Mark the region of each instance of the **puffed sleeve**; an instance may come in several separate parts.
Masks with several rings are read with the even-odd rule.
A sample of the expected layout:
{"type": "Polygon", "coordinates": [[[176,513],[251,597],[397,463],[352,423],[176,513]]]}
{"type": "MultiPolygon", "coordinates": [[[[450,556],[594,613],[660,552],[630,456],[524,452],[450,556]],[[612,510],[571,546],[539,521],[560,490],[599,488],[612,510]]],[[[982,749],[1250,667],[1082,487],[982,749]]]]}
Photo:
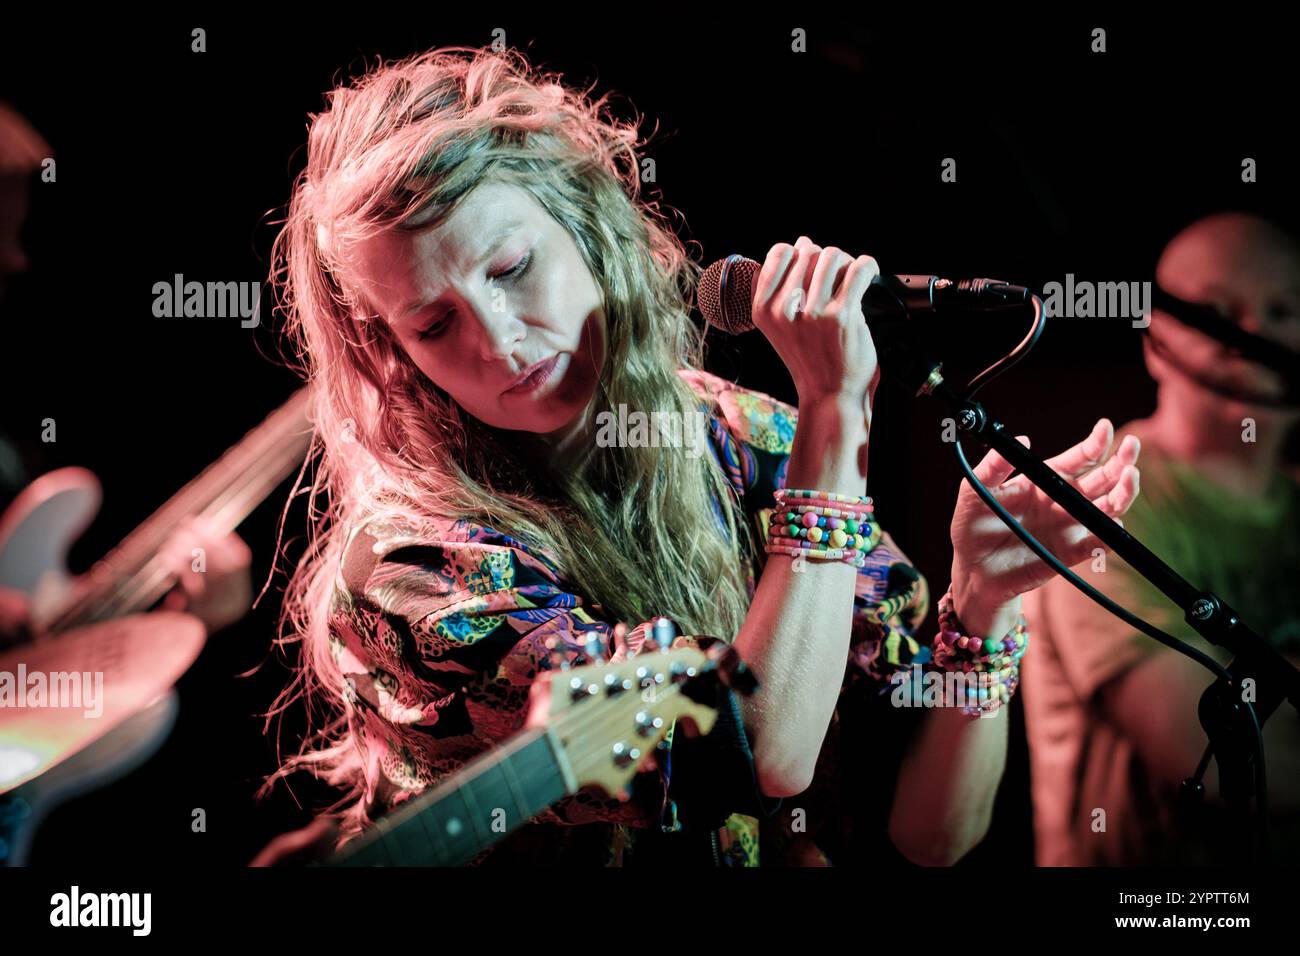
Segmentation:
{"type": "MultiPolygon", "coordinates": [[[[356,712],[362,723],[378,802],[391,807],[461,767],[467,761],[522,730],[528,714],[530,688],[540,673],[608,658],[618,651],[612,644],[614,626],[602,609],[563,585],[548,554],[500,532],[463,522],[447,523],[443,528],[411,531],[376,525],[361,528],[347,549],[341,569],[342,587],[353,600],[334,628],[336,660],[355,688],[356,712]]],[[[584,793],[560,802],[538,820],[554,823],[612,822],[645,827],[660,823],[668,806],[664,774],[650,769],[637,775],[632,800],[603,799],[584,793]]],[[[624,654],[639,652],[653,623],[645,620],[628,632],[624,654]]],[[[681,762],[694,766],[694,748],[683,745],[681,762]]]]}

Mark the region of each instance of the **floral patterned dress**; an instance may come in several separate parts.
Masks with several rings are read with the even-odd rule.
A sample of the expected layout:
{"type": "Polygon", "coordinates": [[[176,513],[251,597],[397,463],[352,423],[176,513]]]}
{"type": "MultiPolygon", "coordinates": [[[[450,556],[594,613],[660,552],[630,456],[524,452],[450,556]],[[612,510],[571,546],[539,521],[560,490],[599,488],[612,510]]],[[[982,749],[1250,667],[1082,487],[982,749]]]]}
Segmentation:
{"type": "MultiPolygon", "coordinates": [[[[372,520],[353,527],[336,580],[330,623],[331,652],[348,682],[343,707],[365,763],[367,813],[373,820],[521,730],[528,714],[530,686],[541,672],[586,660],[593,637],[608,656],[614,621],[559,576],[555,556],[496,529],[459,520],[431,518],[421,522],[372,520]]],[[[479,858],[479,864],[544,863],[615,865],[662,860],[654,835],[663,832],[669,791],[660,771],[638,773],[631,800],[602,799],[583,793],[564,799],[479,858]]],[[[698,369],[678,372],[700,398],[709,421],[709,446],[742,501],[756,541],[765,539],[776,487],[783,487],[797,422],[796,408],[698,369]]],[[[926,582],[883,530],[873,520],[867,562],[858,572],[851,643],[844,685],[880,697],[892,668],[906,666],[919,648],[915,634],[931,603],[926,582]]],[[[779,813],[754,785],[752,772],[735,776],[736,810],[712,838],[713,863],[758,866],[761,841],[776,862],[797,860],[818,831],[797,813],[779,813]]],[[[751,597],[767,557],[760,545],[747,571],[751,597]]],[[[819,783],[836,779],[838,763],[824,751],[818,766],[819,783]]],[[[646,621],[627,635],[631,653],[640,647],[652,622],[646,621]]],[[[798,810],[828,820],[815,806],[816,784],[798,810]]],[[[837,746],[834,722],[826,747],[837,746]]]]}

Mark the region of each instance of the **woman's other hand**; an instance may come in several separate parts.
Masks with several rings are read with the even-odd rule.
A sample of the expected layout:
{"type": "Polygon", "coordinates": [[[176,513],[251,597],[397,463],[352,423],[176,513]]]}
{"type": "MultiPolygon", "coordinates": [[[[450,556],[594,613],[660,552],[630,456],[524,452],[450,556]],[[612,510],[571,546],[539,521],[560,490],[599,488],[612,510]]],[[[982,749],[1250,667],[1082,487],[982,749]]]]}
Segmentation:
{"type": "MultiPolygon", "coordinates": [[[[954,554],[952,570],[953,606],[960,621],[975,635],[1000,637],[1013,626],[1020,609],[1020,595],[1049,582],[1056,574],[994,514],[964,478],[950,528],[954,554]]],[[[1068,568],[1094,557],[1095,549],[1108,550],[1105,544],[1023,475],[1007,481],[1014,467],[992,449],[973,470],[1005,509],[1068,568]]],[[[1138,495],[1140,474],[1136,465],[1141,445],[1136,436],[1128,436],[1112,456],[1114,430],[1110,420],[1100,418],[1087,438],[1045,463],[1107,515],[1120,521],[1138,495]]],[[[1027,435],[1016,438],[1028,448],[1027,435]]]]}

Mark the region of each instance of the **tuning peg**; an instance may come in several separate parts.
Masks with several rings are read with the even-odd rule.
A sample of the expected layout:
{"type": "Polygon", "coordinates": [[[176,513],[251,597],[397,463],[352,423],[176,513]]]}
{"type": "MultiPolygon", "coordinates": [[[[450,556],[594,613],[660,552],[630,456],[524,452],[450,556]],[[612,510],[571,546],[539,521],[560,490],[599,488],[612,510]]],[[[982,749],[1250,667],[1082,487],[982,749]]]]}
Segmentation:
{"type": "Polygon", "coordinates": [[[641,759],[642,753],[639,748],[625,744],[624,742],[617,742],[612,749],[612,757],[615,764],[621,768],[633,765],[641,759]]]}
{"type": "Polygon", "coordinates": [[[655,649],[664,650],[670,649],[677,634],[677,627],[671,619],[662,616],[655,619],[650,633],[647,639],[655,644],[655,649]]]}
{"type": "Polygon", "coordinates": [[[561,642],[557,636],[550,636],[545,641],[548,661],[551,668],[559,670],[567,670],[570,666],[568,658],[560,646],[561,642]]]}
{"type": "Polygon", "coordinates": [[[637,713],[634,719],[638,735],[646,737],[656,734],[663,730],[666,725],[665,718],[644,710],[637,713]]]}

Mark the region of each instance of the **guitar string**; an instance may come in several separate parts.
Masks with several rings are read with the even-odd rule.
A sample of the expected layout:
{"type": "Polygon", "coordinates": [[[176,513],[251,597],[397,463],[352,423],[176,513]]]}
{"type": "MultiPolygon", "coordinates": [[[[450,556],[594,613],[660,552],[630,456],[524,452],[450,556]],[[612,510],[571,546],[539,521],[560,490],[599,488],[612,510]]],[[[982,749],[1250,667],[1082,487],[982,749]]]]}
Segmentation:
{"type": "Polygon", "coordinates": [[[90,582],[85,592],[77,594],[72,604],[55,618],[55,626],[60,629],[88,620],[99,620],[111,612],[122,591],[136,575],[148,572],[149,566],[156,558],[158,549],[177,525],[179,519],[192,512],[198,502],[211,495],[208,486],[213,480],[225,477],[224,470],[211,467],[187,485],[130,535],[90,572],[90,582]]]}
{"type": "MultiPolygon", "coordinates": [[[[193,507],[186,513],[219,518],[224,510],[232,512],[224,526],[232,531],[291,471],[299,456],[294,448],[289,450],[293,454],[285,453],[281,462],[271,459],[262,472],[246,470],[239,476],[240,482],[227,488],[221,507],[214,513],[211,505],[200,509],[193,507]]],[[[156,553],[141,567],[118,581],[94,610],[102,619],[120,616],[134,608],[148,607],[171,587],[176,574],[156,553]]]]}
{"type": "MultiPolygon", "coordinates": [[[[126,574],[108,578],[109,585],[86,596],[73,611],[70,621],[74,624],[86,620],[94,621],[110,619],[130,611],[131,607],[146,607],[163,594],[170,585],[166,582],[175,575],[163,562],[162,558],[156,553],[147,558],[143,564],[126,574]],[[140,603],[148,599],[148,603],[140,603]]],[[[196,506],[198,498],[197,494],[193,503],[187,501],[186,515],[204,512],[196,506]]],[[[245,471],[241,477],[248,476],[250,472],[245,471]]]]}
{"type": "MultiPolygon", "coordinates": [[[[220,470],[212,466],[184,488],[145,523],[160,523],[173,512],[180,511],[186,516],[196,513],[203,514],[211,505],[198,509],[199,502],[214,499],[226,506],[237,504],[239,509],[246,508],[249,494],[255,489],[262,500],[292,469],[293,465],[306,451],[300,443],[284,442],[283,438],[303,438],[300,427],[297,434],[286,436],[267,434],[257,445],[270,444],[276,453],[269,456],[253,446],[238,446],[251,457],[257,452],[252,464],[236,469],[230,465],[220,470]],[[210,490],[209,485],[224,482],[222,487],[210,490]]],[[[145,559],[142,565],[124,576],[103,574],[103,579],[112,583],[100,589],[91,588],[55,617],[53,629],[62,630],[88,620],[101,620],[111,616],[124,606],[128,607],[133,594],[143,588],[147,593],[161,585],[167,574],[160,575],[152,568],[159,557],[155,554],[145,559]]],[[[113,564],[126,564],[131,544],[144,538],[137,536],[138,529],[104,560],[113,564]]],[[[171,526],[148,536],[164,542],[176,525],[171,526]]],[[[255,508],[255,504],[240,516],[240,521],[255,508]]],[[[216,465],[227,462],[225,456],[216,465]]]]}
{"type": "Polygon", "coordinates": [[[61,626],[64,615],[76,610],[79,604],[93,602],[124,573],[123,568],[133,568],[145,563],[162,545],[177,523],[176,511],[185,512],[193,509],[192,501],[213,497],[212,485],[222,486],[231,483],[230,473],[248,470],[252,465],[240,465],[245,459],[252,458],[254,463],[267,452],[262,446],[274,447],[287,425],[301,431],[304,422],[302,408],[307,398],[307,389],[300,389],[261,423],[253,428],[235,445],[193,479],[125,538],[87,573],[88,583],[85,593],[78,592],[71,604],[51,618],[61,626]],[[111,584],[97,584],[97,579],[111,584]]]}
{"type": "MultiPolygon", "coordinates": [[[[600,698],[595,708],[582,708],[573,703],[553,721],[548,726],[557,733],[572,729],[572,724],[590,723],[589,733],[593,730],[605,731],[617,728],[627,717],[618,713],[620,706],[626,703],[626,698],[620,696],[600,698]],[[593,714],[593,710],[600,710],[601,714],[593,714]]],[[[373,842],[382,843],[390,853],[397,847],[398,829],[412,823],[423,816],[426,811],[454,793],[461,793],[472,785],[474,777],[459,786],[453,782],[460,771],[435,786],[435,791],[447,785],[456,788],[437,800],[432,800],[429,805],[411,813],[404,819],[393,824],[378,834],[373,842]]],[[[582,778],[589,776],[593,768],[612,759],[612,745],[606,742],[589,746],[589,752],[574,750],[568,762],[579,789],[588,784],[582,778]]],[[[672,682],[656,695],[655,701],[649,702],[642,700],[642,704],[652,704],[681,693],[682,684],[672,682]]],[[[653,752],[660,740],[656,739],[652,744],[647,740],[648,749],[635,762],[634,777],[647,756],[653,752]]],[[[475,846],[480,847],[479,852],[491,844],[478,839],[475,829],[475,846]]],[[[489,759],[496,747],[475,759],[480,760],[489,759]]],[[[561,749],[567,758],[570,752],[570,746],[561,742],[561,749]]],[[[632,660],[639,666],[645,666],[648,659],[632,660]]],[[[545,734],[546,727],[536,729],[545,734]]],[[[664,731],[661,737],[666,737],[669,731],[664,731]]],[[[637,693],[629,689],[623,693],[637,693]]],[[[462,799],[468,811],[469,804],[462,799]]],[[[557,678],[564,672],[557,672],[557,678]]],[[[365,847],[357,847],[358,852],[365,847]]],[[[636,707],[634,713],[642,708],[636,707]]],[[[603,732],[596,736],[605,736],[603,732]]],[[[572,796],[566,790],[566,796],[572,796]]]]}

